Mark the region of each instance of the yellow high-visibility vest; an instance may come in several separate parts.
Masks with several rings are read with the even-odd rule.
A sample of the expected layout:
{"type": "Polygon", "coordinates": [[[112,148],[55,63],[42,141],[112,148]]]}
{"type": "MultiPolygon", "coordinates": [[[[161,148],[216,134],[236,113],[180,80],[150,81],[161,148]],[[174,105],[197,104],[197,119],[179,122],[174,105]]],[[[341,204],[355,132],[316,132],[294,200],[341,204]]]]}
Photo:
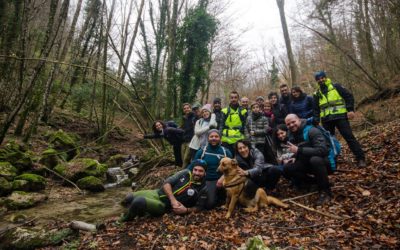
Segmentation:
{"type": "Polygon", "coordinates": [[[240,108],[240,107],[235,110],[230,107],[228,107],[221,110],[225,115],[226,119],[225,118],[224,124],[222,124],[223,128],[221,141],[229,144],[233,144],[237,142],[238,140],[243,139],[244,139],[244,136],[241,131],[242,130],[244,125],[241,119],[241,115],[244,118],[248,110],[244,109],[240,108]]]}
{"type": "Polygon", "coordinates": [[[347,113],[346,105],[344,100],[333,85],[331,81],[332,80],[328,78],[325,82],[326,87],[327,85],[328,91],[326,95],[324,95],[319,87],[318,91],[320,112],[320,117],[322,118],[328,116],[328,115],[343,114],[347,113]]]}

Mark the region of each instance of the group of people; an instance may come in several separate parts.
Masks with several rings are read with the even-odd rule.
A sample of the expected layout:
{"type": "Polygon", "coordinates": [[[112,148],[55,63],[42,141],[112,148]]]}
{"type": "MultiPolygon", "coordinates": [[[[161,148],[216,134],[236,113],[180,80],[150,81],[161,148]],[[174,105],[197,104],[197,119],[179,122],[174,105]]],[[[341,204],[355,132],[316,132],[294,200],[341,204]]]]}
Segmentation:
{"type": "Polygon", "coordinates": [[[358,167],[366,167],[364,152],[352,132],[349,121],[354,117],[354,96],[340,84],[333,84],[324,71],[319,71],[314,75],[318,86],[313,96],[308,96],[298,85],[290,89],[285,83],[279,87],[280,95],[276,92],[269,93],[266,100],[260,95],[253,103],[246,97],[241,98],[236,90],[229,93],[229,106],[222,108],[220,98],[215,98],[212,105],[208,104],[201,107],[197,105],[193,107],[188,103],[183,104],[183,121],[180,128],[173,127],[162,121],[156,121],[153,125],[154,134],[144,136],[144,138],[165,138],[173,147],[176,165],[183,166],[183,170],[168,178],[159,190],[148,190],[135,192],[127,197],[124,202],[129,208],[123,220],[130,219],[144,212],[154,215],[158,215],[170,210],[178,214],[188,213],[205,209],[211,209],[224,202],[223,176],[217,170],[220,160],[225,157],[235,158],[242,170],[239,174],[247,177],[258,186],[266,189],[267,193],[273,193],[281,177],[286,178],[295,188],[302,189],[317,188],[319,194],[316,204],[321,205],[329,201],[332,196],[328,175],[333,172],[328,157],[331,145],[320,129],[319,123],[334,136],[336,127],[355,156],[358,167]]]}

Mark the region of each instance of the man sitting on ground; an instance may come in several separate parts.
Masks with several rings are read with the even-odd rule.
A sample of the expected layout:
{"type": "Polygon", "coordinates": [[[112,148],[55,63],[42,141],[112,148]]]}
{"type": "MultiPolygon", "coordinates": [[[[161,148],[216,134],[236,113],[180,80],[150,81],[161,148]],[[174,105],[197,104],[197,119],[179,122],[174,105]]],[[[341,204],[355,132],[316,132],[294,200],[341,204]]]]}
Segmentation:
{"type": "Polygon", "coordinates": [[[147,213],[153,216],[160,216],[167,212],[172,210],[176,214],[188,214],[188,213],[201,211],[204,207],[207,200],[207,191],[205,179],[205,175],[207,168],[207,163],[203,160],[198,159],[192,162],[193,170],[185,169],[166,179],[161,189],[151,190],[141,190],[128,195],[122,202],[124,206],[128,207],[128,211],[122,217],[119,221],[128,221],[137,216],[142,216],[147,213]]]}

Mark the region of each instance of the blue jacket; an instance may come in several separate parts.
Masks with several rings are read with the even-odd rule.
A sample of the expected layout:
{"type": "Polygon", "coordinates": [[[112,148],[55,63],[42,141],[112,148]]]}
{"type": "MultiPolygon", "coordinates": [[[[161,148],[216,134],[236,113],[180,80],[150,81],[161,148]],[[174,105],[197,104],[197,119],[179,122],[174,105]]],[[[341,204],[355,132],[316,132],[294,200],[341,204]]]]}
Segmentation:
{"type": "MultiPolygon", "coordinates": [[[[232,158],[232,156],[231,152],[227,149],[220,145],[216,146],[212,146],[208,143],[206,147],[200,148],[196,153],[194,157],[194,160],[198,159],[202,159],[207,162],[207,168],[206,175],[205,179],[208,181],[212,181],[217,180],[221,177],[221,173],[217,172],[217,169],[220,163],[220,160],[225,157],[232,158]]],[[[193,166],[191,162],[187,168],[192,171],[194,166],[193,166]]]]}
{"type": "Polygon", "coordinates": [[[301,118],[304,119],[308,118],[313,117],[313,97],[307,95],[303,93],[299,98],[292,98],[292,99],[289,106],[289,113],[295,114],[301,118]]]}

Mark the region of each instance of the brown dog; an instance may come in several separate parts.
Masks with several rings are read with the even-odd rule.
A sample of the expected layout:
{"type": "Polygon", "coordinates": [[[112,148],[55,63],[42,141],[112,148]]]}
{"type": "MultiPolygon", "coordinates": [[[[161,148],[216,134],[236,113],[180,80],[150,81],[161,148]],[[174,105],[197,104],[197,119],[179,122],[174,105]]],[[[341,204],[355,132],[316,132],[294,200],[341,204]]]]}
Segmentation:
{"type": "Polygon", "coordinates": [[[221,160],[217,171],[222,172],[224,177],[223,185],[227,191],[227,195],[226,206],[229,209],[225,217],[230,219],[230,217],[237,202],[238,202],[245,207],[244,212],[254,212],[258,210],[258,208],[271,204],[273,204],[285,208],[289,207],[278,199],[271,196],[267,196],[266,192],[262,188],[258,188],[254,196],[255,197],[247,197],[243,191],[244,190],[248,180],[247,177],[239,176],[238,171],[240,168],[236,160],[225,157],[221,160]]]}

